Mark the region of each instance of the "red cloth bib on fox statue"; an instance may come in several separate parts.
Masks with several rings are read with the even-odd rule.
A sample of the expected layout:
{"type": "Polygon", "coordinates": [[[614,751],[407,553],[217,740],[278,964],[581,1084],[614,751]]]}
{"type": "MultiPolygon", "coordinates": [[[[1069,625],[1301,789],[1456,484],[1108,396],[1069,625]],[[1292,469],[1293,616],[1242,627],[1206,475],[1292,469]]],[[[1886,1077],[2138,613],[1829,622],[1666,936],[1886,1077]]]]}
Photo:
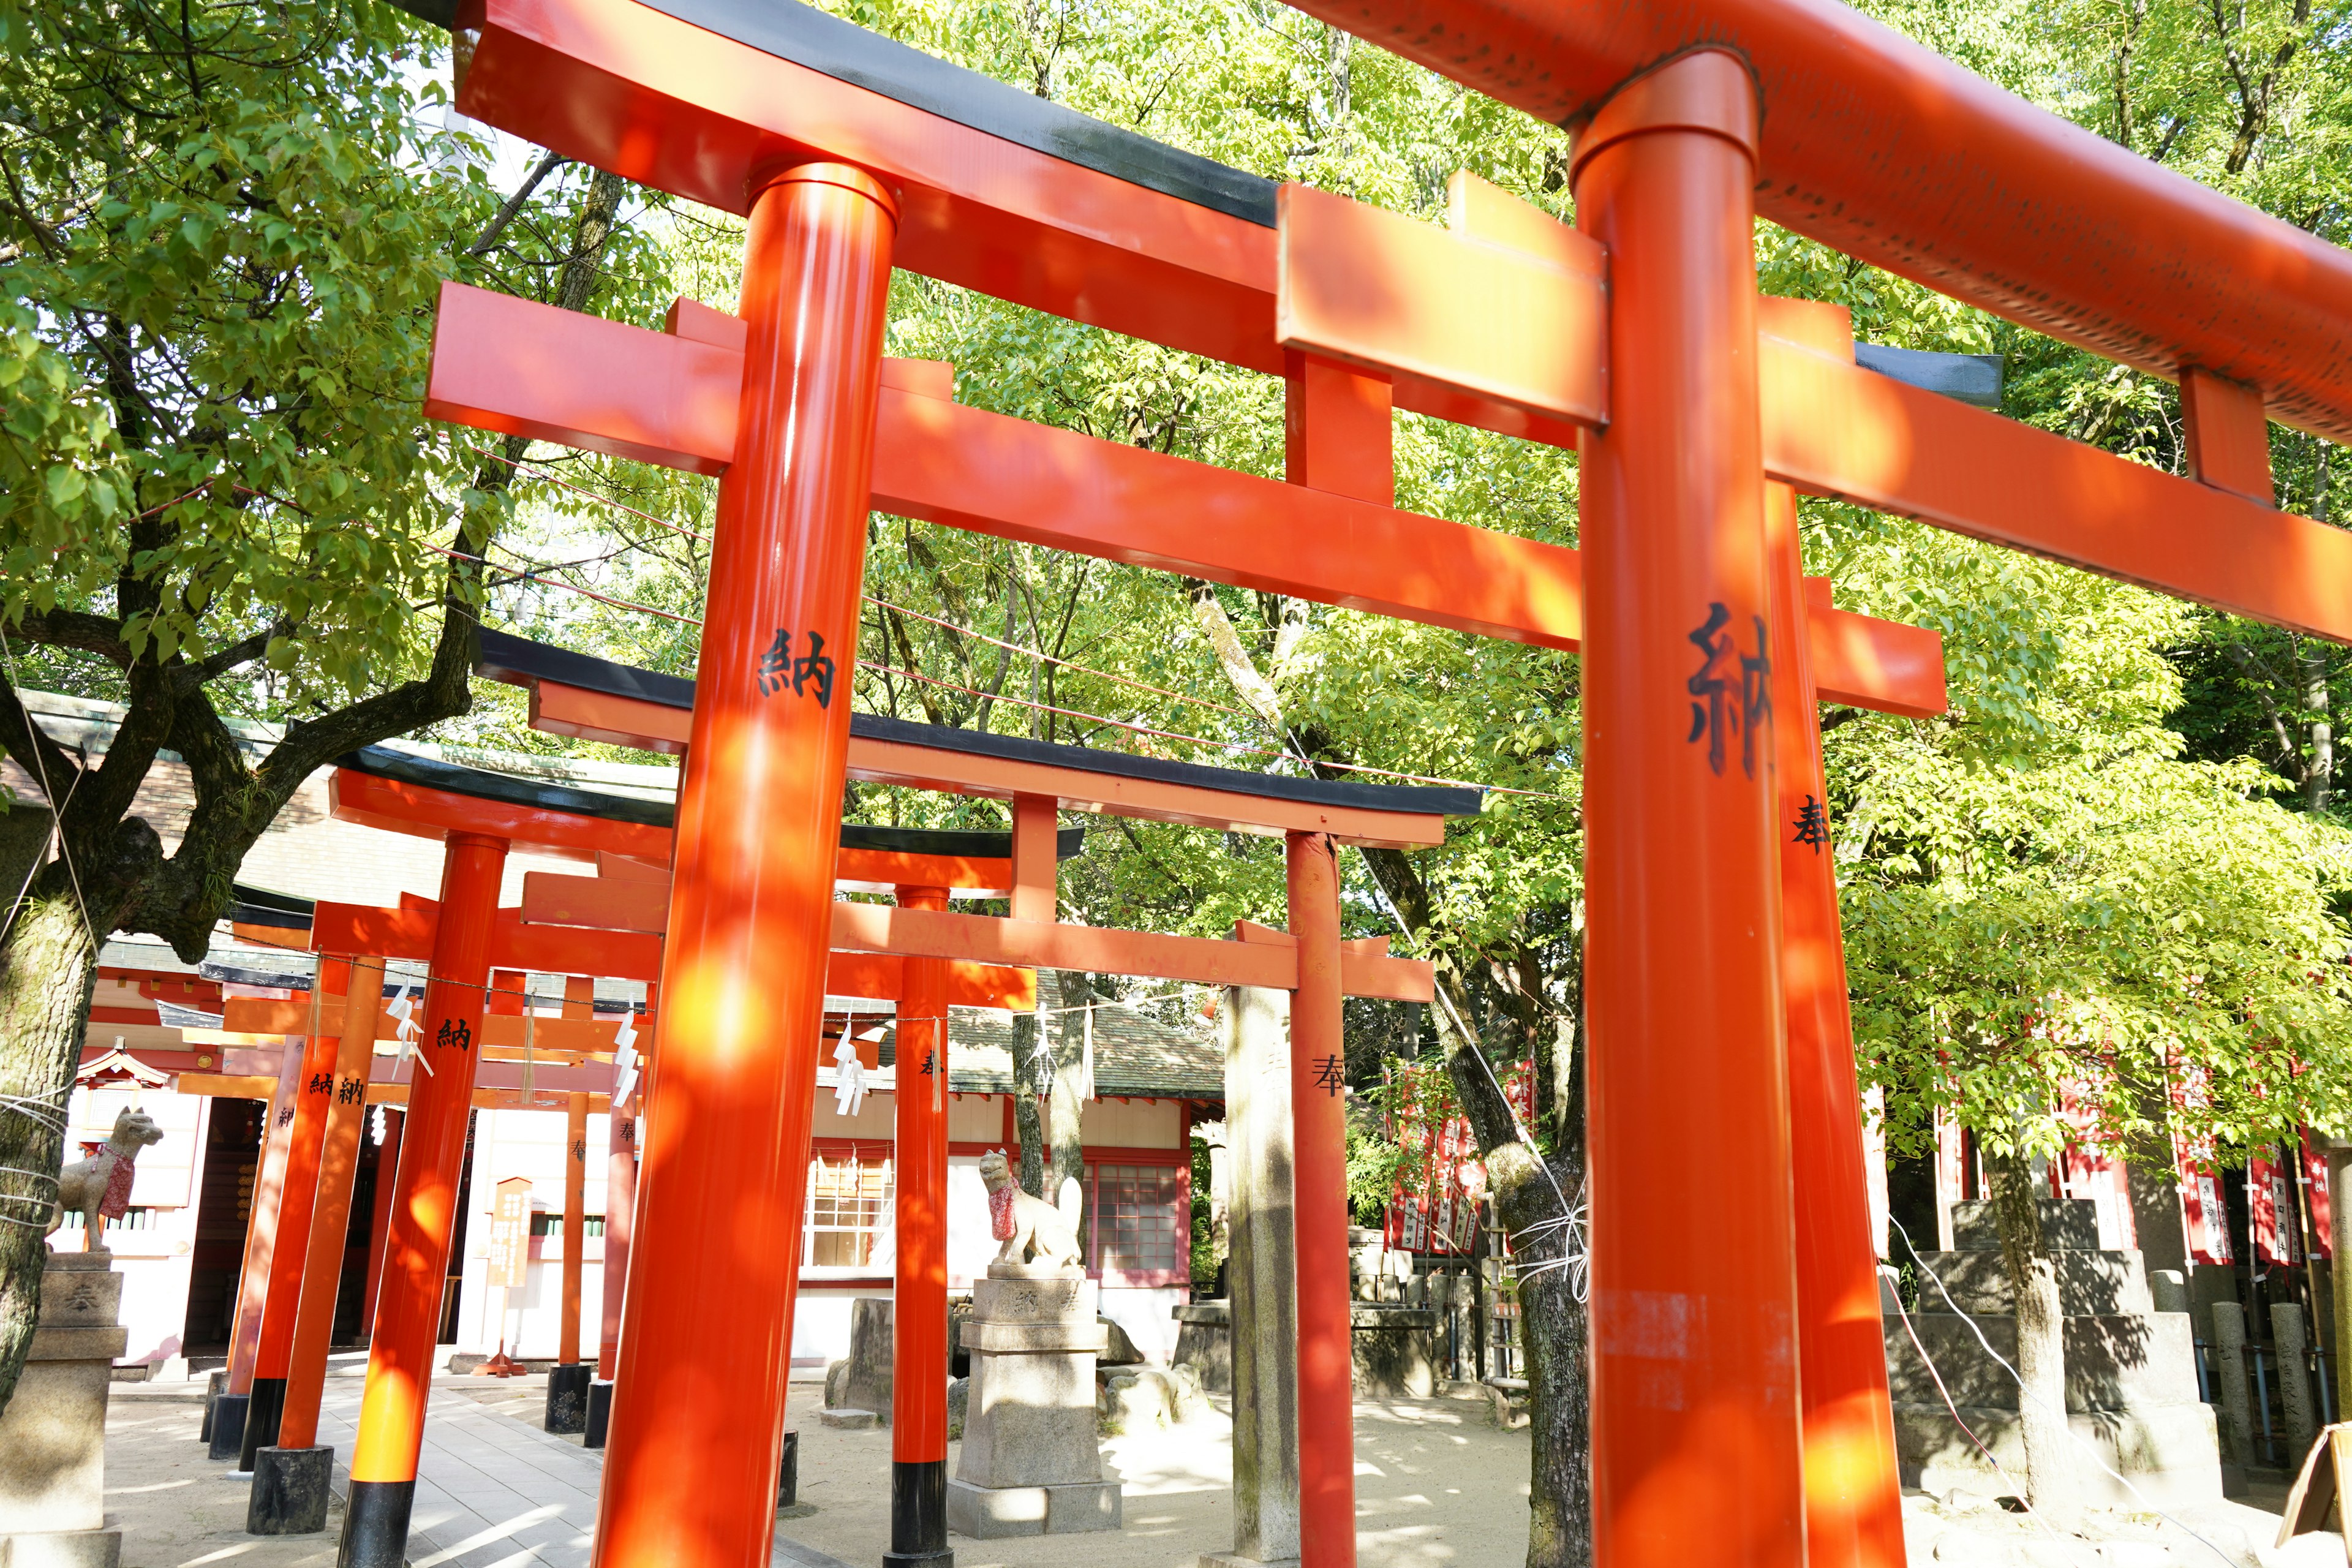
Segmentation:
{"type": "Polygon", "coordinates": [[[992,1223],[992,1237],[1001,1241],[1011,1240],[1015,1234],[1014,1204],[1020,1190],[1017,1186],[1010,1184],[990,1192],[988,1198],[992,1223]]]}

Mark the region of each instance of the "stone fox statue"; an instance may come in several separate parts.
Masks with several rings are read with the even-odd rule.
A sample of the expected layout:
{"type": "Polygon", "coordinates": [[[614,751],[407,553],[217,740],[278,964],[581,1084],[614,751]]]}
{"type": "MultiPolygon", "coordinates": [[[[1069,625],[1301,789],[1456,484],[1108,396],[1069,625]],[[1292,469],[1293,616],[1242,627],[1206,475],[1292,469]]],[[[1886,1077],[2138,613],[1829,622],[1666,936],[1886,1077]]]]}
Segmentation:
{"type": "Polygon", "coordinates": [[[63,1167],[58,1176],[58,1205],[46,1229],[53,1234],[69,1211],[81,1214],[86,1224],[84,1251],[102,1250],[103,1219],[121,1216],[127,1211],[139,1149],[161,1142],[164,1133],[144,1111],[133,1108],[122,1110],[105,1146],[91,1157],[63,1167]]]}
{"type": "Polygon", "coordinates": [[[1020,1189],[1003,1150],[992,1150],[983,1154],[978,1168],[989,1193],[992,1236],[1003,1243],[995,1261],[1017,1264],[1027,1263],[1077,1270],[1081,1268],[1080,1250],[1075,1226],[1058,1209],[1020,1189]]]}

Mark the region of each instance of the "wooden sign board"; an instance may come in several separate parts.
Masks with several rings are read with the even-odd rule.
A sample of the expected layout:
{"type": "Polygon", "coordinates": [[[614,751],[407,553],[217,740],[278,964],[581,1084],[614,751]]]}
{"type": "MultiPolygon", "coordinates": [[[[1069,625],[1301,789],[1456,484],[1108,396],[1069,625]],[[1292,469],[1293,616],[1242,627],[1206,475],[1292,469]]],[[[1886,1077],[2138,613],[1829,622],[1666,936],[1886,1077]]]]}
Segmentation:
{"type": "Polygon", "coordinates": [[[520,1288],[527,1282],[532,1184],[529,1178],[512,1177],[501,1180],[498,1185],[489,1240],[488,1285],[501,1288],[520,1288]]]}

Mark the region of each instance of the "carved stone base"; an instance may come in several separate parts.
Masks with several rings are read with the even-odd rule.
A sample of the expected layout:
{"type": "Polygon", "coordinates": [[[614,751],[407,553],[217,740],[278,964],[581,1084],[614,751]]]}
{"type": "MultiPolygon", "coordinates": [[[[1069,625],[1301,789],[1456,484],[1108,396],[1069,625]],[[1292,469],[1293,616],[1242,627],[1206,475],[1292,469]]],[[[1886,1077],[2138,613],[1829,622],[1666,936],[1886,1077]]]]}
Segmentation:
{"type": "Polygon", "coordinates": [[[988,1488],[952,1479],[948,1482],[947,1514],[950,1531],[976,1540],[1118,1530],[1122,1522],[1121,1482],[1115,1480],[1053,1486],[988,1488]]]}
{"type": "Polygon", "coordinates": [[[122,1530],[110,1525],[95,1530],[47,1533],[23,1533],[0,1536],[0,1551],[8,1568],[120,1568],[122,1530]]]}

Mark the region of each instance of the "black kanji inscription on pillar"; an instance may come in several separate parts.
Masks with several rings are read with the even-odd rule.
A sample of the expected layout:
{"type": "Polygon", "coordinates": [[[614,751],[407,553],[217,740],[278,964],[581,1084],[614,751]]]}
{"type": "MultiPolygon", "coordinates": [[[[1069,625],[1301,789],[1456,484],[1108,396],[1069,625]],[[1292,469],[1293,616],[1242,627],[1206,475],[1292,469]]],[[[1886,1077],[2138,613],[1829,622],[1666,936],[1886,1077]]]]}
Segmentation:
{"type": "Polygon", "coordinates": [[[1771,714],[1766,624],[1761,616],[1754,617],[1757,652],[1752,656],[1738,652],[1734,637],[1725,629],[1731,617],[1726,605],[1712,601],[1707,618],[1686,637],[1703,653],[1701,668],[1685,683],[1692,700],[1691,744],[1706,739],[1708,765],[1718,777],[1725,771],[1730,734],[1740,735],[1743,774],[1755,778],[1760,737],[1767,731],[1771,714]]]}
{"type": "Polygon", "coordinates": [[[1818,854],[1829,843],[1830,837],[1824,805],[1811,795],[1808,793],[1795,820],[1792,842],[1808,846],[1818,854]]]}
{"type": "Polygon", "coordinates": [[[804,694],[804,686],[813,681],[815,686],[815,693],[821,708],[829,708],[830,696],[834,687],[835,669],[835,661],[823,654],[824,638],[813,630],[809,635],[809,654],[794,662],[793,668],[793,685],[796,695],[804,694]]]}
{"type": "Polygon", "coordinates": [[[469,1026],[463,1019],[446,1019],[436,1036],[436,1044],[445,1048],[470,1049],[471,1038],[469,1026]]]}
{"type": "Polygon", "coordinates": [[[772,697],[791,680],[793,658],[790,651],[791,633],[787,628],[778,627],[772,644],[761,656],[757,666],[758,685],[762,695],[772,697]]]}
{"type": "Polygon", "coordinates": [[[1337,1096],[1344,1086],[1342,1058],[1329,1055],[1318,1060],[1315,1086],[1325,1089],[1327,1096],[1337,1096]]]}

